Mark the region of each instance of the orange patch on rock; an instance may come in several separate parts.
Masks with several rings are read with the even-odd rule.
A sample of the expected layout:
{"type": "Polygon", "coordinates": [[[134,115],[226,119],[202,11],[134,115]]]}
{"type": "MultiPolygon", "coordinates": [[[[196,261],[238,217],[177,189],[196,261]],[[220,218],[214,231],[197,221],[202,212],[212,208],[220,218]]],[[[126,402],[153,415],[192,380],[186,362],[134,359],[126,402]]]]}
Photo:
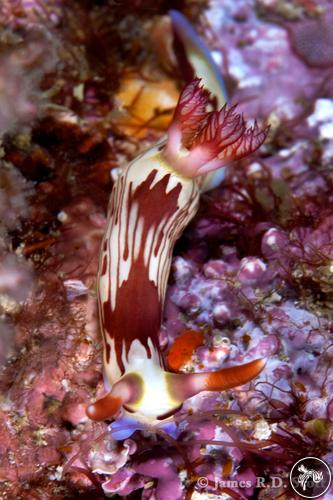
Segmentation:
{"type": "Polygon", "coordinates": [[[231,458],[227,458],[224,464],[223,465],[222,472],[222,476],[225,477],[229,477],[230,473],[231,474],[233,466],[233,462],[231,458]]]}
{"type": "Polygon", "coordinates": [[[190,330],[185,330],[175,341],[170,350],[167,356],[167,362],[170,369],[177,371],[188,362],[189,362],[195,350],[204,343],[204,334],[201,332],[190,330]]]}
{"type": "Polygon", "coordinates": [[[159,81],[151,81],[145,80],[137,74],[130,74],[123,78],[119,89],[115,96],[115,108],[112,114],[112,118],[122,132],[128,135],[143,139],[150,130],[162,131],[166,131],[170,122],[179,97],[179,91],[174,81],[166,79],[159,81]]]}

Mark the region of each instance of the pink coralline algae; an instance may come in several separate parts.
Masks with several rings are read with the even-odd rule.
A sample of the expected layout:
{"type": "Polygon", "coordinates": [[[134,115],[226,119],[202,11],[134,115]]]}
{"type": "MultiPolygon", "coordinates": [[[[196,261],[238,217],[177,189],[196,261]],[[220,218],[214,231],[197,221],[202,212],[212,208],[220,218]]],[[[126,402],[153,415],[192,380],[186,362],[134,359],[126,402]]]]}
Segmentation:
{"type": "MultiPolygon", "coordinates": [[[[217,498],[236,499],[294,498],[288,478],[292,465],[303,456],[317,456],[333,467],[333,351],[332,347],[333,255],[333,175],[332,13],[329,1],[214,0],[176,3],[208,44],[228,86],[232,102],[241,113],[271,125],[268,141],[255,154],[227,166],[222,184],[201,196],[199,212],[175,246],[159,342],[165,362],[185,373],[213,370],[266,357],[266,369],[253,382],[221,393],[204,392],[187,400],[171,420],[152,427],[123,416],[114,422],[93,422],[86,417],[86,405],[103,394],[102,348],[96,303],[96,274],[99,248],[106,220],[107,199],[120,169],[165,134],[183,84],[172,47],[168,10],[173,2],[88,2],[4,0],[0,7],[0,329],[1,394],[0,405],[0,497],[4,499],[58,499],[123,497],[164,500],[217,498]],[[171,347],[178,343],[187,355],[177,357],[171,347]],[[164,50],[156,50],[151,40],[162,39],[164,50]]],[[[332,499],[332,488],[321,498],[332,499]]],[[[191,123],[184,136],[190,137],[191,123]]]]}
{"type": "Polygon", "coordinates": [[[294,51],[310,66],[315,67],[328,67],[333,66],[333,54],[332,47],[333,39],[332,20],[333,22],[332,14],[328,9],[327,15],[322,15],[315,19],[310,19],[304,22],[297,23],[295,27],[291,27],[291,31],[294,51]]]}
{"type": "Polygon", "coordinates": [[[18,228],[22,227],[22,221],[28,210],[29,200],[33,193],[33,187],[13,165],[0,160],[0,271],[0,327],[1,331],[0,344],[0,365],[4,362],[12,351],[13,345],[14,329],[12,319],[22,306],[23,302],[27,299],[32,288],[32,272],[31,265],[18,253],[13,252],[11,243],[10,232],[18,228]]]}
{"type": "Polygon", "coordinates": [[[23,132],[25,125],[28,129],[30,124],[44,113],[48,101],[47,94],[43,92],[41,86],[44,75],[52,70],[56,63],[55,47],[53,41],[45,31],[41,29],[31,30],[20,35],[9,32],[3,32],[0,41],[0,63],[1,67],[0,76],[0,131],[1,135],[8,132],[23,132]]]}

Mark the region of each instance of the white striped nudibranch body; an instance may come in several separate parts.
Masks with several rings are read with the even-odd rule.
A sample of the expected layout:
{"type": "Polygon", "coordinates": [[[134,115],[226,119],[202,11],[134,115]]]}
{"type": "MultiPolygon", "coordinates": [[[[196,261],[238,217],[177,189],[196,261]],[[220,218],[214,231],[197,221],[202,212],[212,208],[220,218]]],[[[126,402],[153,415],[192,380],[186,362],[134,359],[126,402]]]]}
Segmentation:
{"type": "MultiPolygon", "coordinates": [[[[108,223],[102,245],[98,282],[98,294],[100,317],[104,339],[104,361],[105,373],[109,381],[115,382],[125,374],[132,373],[140,374],[146,387],[153,386],[154,382],[164,377],[163,361],[159,352],[158,338],[173,249],[175,242],[197,210],[199,195],[198,179],[183,178],[172,170],[160,152],[157,146],[144,154],[129,165],[118,179],[112,193],[108,210],[108,223]]],[[[165,402],[165,412],[170,410],[165,402]]]]}
{"type": "Polygon", "coordinates": [[[246,155],[258,148],[268,133],[255,126],[247,129],[244,119],[231,109],[224,107],[219,111],[208,111],[210,100],[209,92],[200,86],[200,80],[196,79],[186,86],[181,95],[165,142],[157,145],[136,159],[122,172],[113,189],[109,204],[107,226],[101,249],[98,282],[98,295],[99,311],[104,343],[104,372],[111,390],[106,396],[88,407],[87,413],[92,419],[99,420],[114,416],[123,408],[141,419],[155,422],[175,412],[185,399],[203,390],[222,390],[242,384],[250,380],[260,372],[265,362],[259,359],[243,365],[219,370],[211,373],[185,374],[170,373],[165,370],[159,347],[158,338],[174,244],[197,211],[200,187],[205,185],[205,175],[228,162],[246,155]]]}

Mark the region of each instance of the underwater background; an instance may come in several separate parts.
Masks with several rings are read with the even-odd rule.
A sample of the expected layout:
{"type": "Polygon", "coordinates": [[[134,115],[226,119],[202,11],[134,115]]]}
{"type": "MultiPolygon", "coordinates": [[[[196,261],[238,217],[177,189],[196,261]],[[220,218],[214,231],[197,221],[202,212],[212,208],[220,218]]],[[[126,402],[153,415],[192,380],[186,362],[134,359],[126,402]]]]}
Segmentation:
{"type": "MultiPolygon", "coordinates": [[[[0,7],[0,411],[0,499],[102,499],[106,497],[154,499],[297,499],[288,481],[292,464],[306,456],[322,457],[332,468],[333,400],[333,10],[332,1],[293,0],[150,0],[2,0],[0,7]],[[93,422],[85,415],[86,404],[103,393],[102,350],[96,303],[96,278],[99,248],[105,225],[108,199],[119,170],[165,134],[184,82],[183,68],[174,50],[169,9],[177,9],[192,23],[221,72],[230,100],[246,117],[270,125],[269,137],[259,151],[229,166],[220,185],[202,195],[199,212],[176,244],[159,341],[166,360],[176,370],[201,372],[266,357],[266,367],[252,383],[224,392],[204,392],[186,401],[169,426],[155,427],[123,422],[117,427],[105,422],[93,422]],[[177,338],[182,350],[181,355],[171,349],[177,338]]],[[[333,499],[332,488],[320,498],[333,499]]]]}

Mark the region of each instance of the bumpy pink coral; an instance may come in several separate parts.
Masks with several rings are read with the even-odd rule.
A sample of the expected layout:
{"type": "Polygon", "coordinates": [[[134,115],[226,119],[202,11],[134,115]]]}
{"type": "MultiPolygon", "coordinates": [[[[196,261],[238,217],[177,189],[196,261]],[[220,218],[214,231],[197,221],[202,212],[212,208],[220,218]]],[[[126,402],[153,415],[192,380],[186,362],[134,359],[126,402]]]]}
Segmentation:
{"type": "Polygon", "coordinates": [[[166,157],[176,170],[184,176],[195,177],[206,173],[221,167],[227,163],[244,157],[258,149],[267,137],[268,129],[260,129],[256,123],[251,127],[247,127],[243,115],[235,113],[235,106],[229,108],[225,105],[218,111],[209,111],[210,99],[210,93],[200,85],[200,79],[194,79],[181,93],[172,123],[169,129],[167,143],[164,153],[166,157]]]}

